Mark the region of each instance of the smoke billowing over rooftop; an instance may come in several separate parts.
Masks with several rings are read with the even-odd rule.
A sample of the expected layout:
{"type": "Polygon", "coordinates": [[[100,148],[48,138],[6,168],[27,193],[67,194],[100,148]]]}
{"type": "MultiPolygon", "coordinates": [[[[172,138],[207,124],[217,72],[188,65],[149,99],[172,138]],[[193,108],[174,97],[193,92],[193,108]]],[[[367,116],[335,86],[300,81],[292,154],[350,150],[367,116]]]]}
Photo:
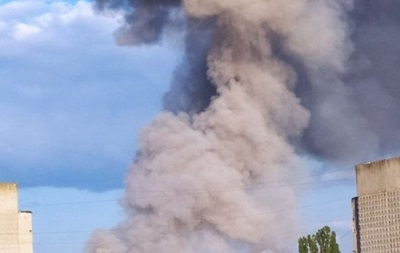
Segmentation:
{"type": "Polygon", "coordinates": [[[400,16],[396,11],[391,17],[379,13],[399,5],[392,1],[291,0],[185,0],[181,1],[173,0],[97,0],[97,6],[100,10],[121,8],[126,11],[126,22],[116,33],[117,41],[124,45],[143,45],[162,42],[168,36],[184,32],[185,41],[183,62],[177,67],[171,88],[164,97],[164,110],[142,133],[135,161],[127,173],[125,194],[123,203],[127,216],[120,226],[110,230],[95,232],[87,246],[87,252],[134,253],[163,252],[285,252],[288,241],[296,241],[299,218],[296,214],[296,197],[299,191],[298,177],[307,182],[308,175],[300,154],[339,164],[350,163],[395,151],[399,146],[392,136],[399,136],[399,108],[396,61],[400,48],[388,38],[399,33],[397,26],[400,16]]]}

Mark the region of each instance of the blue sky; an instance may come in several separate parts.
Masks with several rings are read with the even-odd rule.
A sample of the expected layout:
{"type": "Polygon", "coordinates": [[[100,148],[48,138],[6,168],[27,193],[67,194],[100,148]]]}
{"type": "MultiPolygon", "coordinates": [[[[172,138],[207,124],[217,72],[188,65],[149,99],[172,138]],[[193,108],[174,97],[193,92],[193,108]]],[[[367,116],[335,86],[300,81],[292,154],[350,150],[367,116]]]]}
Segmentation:
{"type": "Polygon", "coordinates": [[[0,171],[0,177],[7,181],[18,177],[21,187],[42,185],[88,188],[96,190],[104,190],[121,187],[122,175],[134,152],[136,136],[141,126],[150,119],[160,108],[160,98],[167,87],[177,54],[170,49],[160,46],[136,48],[121,48],[114,44],[112,33],[119,23],[115,19],[96,15],[92,11],[90,4],[83,2],[72,4],[55,1],[51,2],[31,1],[15,1],[1,6],[0,15],[1,48],[0,59],[1,69],[0,76],[2,81],[1,92],[4,96],[0,103],[0,116],[2,120],[0,131],[0,165],[9,169],[0,171]],[[91,183],[87,183],[87,178],[91,178],[91,183]],[[148,71],[149,65],[153,71],[148,71]]]}
{"type": "MultiPolygon", "coordinates": [[[[35,252],[48,253],[78,253],[93,229],[113,226],[125,215],[117,203],[122,191],[124,173],[134,157],[138,133],[161,109],[162,94],[167,90],[175,65],[179,62],[181,42],[170,40],[161,45],[133,47],[120,47],[116,45],[112,34],[121,22],[121,17],[116,13],[107,16],[94,13],[90,2],[80,1],[0,1],[0,181],[14,181],[20,185],[20,210],[33,210],[35,252]]],[[[348,169],[349,173],[327,174],[320,176],[324,183],[307,186],[307,193],[301,203],[299,211],[305,219],[304,233],[311,233],[324,225],[330,225],[337,231],[344,248],[343,252],[350,252],[352,244],[350,231],[351,221],[350,198],[356,194],[352,167],[348,169]]],[[[309,165],[319,171],[324,165],[314,162],[309,165]]]]}

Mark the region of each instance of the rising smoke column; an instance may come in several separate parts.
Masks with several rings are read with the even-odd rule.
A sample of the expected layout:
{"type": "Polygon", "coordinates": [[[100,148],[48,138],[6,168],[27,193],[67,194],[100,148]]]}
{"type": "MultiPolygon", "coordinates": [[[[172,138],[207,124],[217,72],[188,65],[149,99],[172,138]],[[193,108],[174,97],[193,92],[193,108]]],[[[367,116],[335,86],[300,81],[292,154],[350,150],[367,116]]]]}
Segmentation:
{"type": "Polygon", "coordinates": [[[186,27],[185,63],[178,67],[170,92],[165,97],[165,110],[141,134],[138,153],[127,174],[123,205],[128,216],[119,226],[108,231],[96,231],[85,249],[90,253],[110,253],[191,252],[195,253],[218,252],[283,252],[296,240],[298,221],[296,214],[296,196],[298,177],[307,182],[307,174],[290,142],[299,138],[309,122],[310,114],[301,104],[295,93],[297,79],[295,68],[289,64],[295,60],[301,62],[316,80],[323,72],[335,77],[344,71],[347,52],[346,26],[343,20],[343,6],[339,1],[309,0],[243,0],[239,1],[223,0],[204,0],[168,1],[158,0],[136,1],[98,0],[99,9],[125,7],[128,11],[126,23],[117,33],[118,42],[133,45],[160,42],[164,33],[177,27],[186,27]]]}

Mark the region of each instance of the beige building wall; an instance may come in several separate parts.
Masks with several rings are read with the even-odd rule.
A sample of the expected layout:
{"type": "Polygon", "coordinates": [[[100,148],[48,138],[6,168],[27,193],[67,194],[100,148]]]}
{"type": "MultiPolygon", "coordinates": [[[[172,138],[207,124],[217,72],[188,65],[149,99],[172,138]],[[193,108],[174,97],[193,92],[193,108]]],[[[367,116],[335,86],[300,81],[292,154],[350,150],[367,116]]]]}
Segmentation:
{"type": "Polygon", "coordinates": [[[19,239],[20,253],[33,253],[33,245],[32,224],[32,213],[28,211],[20,211],[18,217],[19,215],[19,239]]]}
{"type": "Polygon", "coordinates": [[[0,208],[0,212],[5,213],[3,212],[13,213],[18,212],[18,200],[17,189],[17,185],[13,183],[0,183],[0,204],[1,202],[0,208]]]}
{"type": "Polygon", "coordinates": [[[360,196],[377,193],[383,191],[392,191],[400,188],[400,157],[397,158],[387,159],[379,161],[357,165],[356,168],[357,192],[357,195],[360,196]]]}
{"type": "Polygon", "coordinates": [[[371,163],[363,164],[356,166],[357,189],[358,197],[353,199],[353,223],[354,227],[355,253],[385,253],[400,252],[400,158],[394,158],[392,159],[384,160],[371,163]]]}
{"type": "Polygon", "coordinates": [[[13,183],[0,183],[0,253],[33,253],[32,214],[29,212],[18,212],[18,198],[17,185],[13,183]]]}

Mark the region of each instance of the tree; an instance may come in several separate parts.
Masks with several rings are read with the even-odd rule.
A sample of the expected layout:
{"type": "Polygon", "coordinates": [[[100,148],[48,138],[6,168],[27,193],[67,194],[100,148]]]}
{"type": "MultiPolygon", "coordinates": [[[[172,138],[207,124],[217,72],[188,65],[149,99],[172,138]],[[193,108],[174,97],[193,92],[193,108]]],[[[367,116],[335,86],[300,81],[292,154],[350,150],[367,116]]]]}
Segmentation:
{"type": "Polygon", "coordinates": [[[299,238],[298,245],[299,253],[340,253],[339,246],[336,241],[336,233],[326,226],[317,231],[317,233],[313,235],[309,235],[299,238]]]}

